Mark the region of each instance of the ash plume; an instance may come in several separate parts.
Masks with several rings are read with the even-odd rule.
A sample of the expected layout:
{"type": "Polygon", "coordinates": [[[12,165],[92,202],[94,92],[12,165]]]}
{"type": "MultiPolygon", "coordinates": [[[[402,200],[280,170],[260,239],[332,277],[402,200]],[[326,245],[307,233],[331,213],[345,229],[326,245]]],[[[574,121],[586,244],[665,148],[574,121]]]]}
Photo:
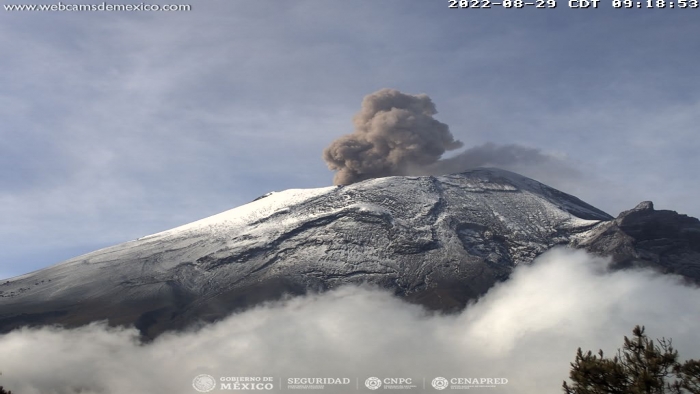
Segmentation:
{"type": "Polygon", "coordinates": [[[465,150],[454,157],[439,160],[432,164],[415,169],[414,175],[440,175],[456,173],[479,167],[495,167],[512,171],[537,179],[546,180],[555,185],[559,185],[565,180],[580,180],[583,175],[563,158],[546,153],[539,149],[516,144],[508,144],[500,145],[489,142],[465,150]]]}
{"type": "Polygon", "coordinates": [[[323,157],[329,168],[335,171],[334,184],[348,184],[379,177],[409,175],[415,176],[459,173],[478,167],[496,167],[516,172],[556,186],[571,186],[572,179],[580,181],[583,175],[564,159],[538,149],[517,144],[495,144],[490,142],[468,148],[450,158],[442,158],[443,153],[463,147],[463,143],[455,139],[448,126],[432,117],[437,113],[434,103],[427,94],[411,95],[392,89],[383,89],[364,97],[360,111],[354,117],[355,132],[340,137],[324,150],[323,157]]]}
{"type": "Polygon", "coordinates": [[[446,151],[460,148],[463,144],[459,141],[455,140],[447,125],[433,118],[437,111],[431,99],[425,94],[413,95],[407,94],[391,89],[383,89],[364,97],[360,112],[356,114],[353,121],[355,128],[353,133],[343,136],[333,142],[323,153],[323,157],[330,169],[335,171],[334,184],[348,184],[372,178],[397,175],[409,175],[411,168],[425,166],[435,163],[446,151]]]}

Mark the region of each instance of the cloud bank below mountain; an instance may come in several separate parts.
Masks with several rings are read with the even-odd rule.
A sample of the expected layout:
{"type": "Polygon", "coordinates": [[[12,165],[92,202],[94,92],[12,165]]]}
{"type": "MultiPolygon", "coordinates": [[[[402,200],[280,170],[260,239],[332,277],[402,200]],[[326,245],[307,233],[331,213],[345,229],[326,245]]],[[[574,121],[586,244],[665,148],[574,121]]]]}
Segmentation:
{"type": "Polygon", "coordinates": [[[106,393],[147,392],[193,393],[192,379],[202,372],[214,376],[273,376],[277,391],[280,377],[348,377],[354,392],[357,377],[361,386],[367,377],[412,377],[420,388],[434,377],[505,377],[509,383],[489,390],[495,393],[528,393],[557,392],[578,348],[614,352],[635,324],[645,324],[650,337],[671,337],[682,358],[700,358],[698,289],[681,285],[677,277],[640,270],[608,272],[607,261],[579,251],[557,248],[540,256],[533,265],[517,267],[510,280],[495,287],[461,313],[453,315],[433,314],[377,289],[349,287],[265,305],[190,332],[167,334],[146,345],[139,343],[136,329],[117,329],[96,325],[70,330],[51,328],[18,330],[0,337],[0,384],[18,393],[106,393]]]}

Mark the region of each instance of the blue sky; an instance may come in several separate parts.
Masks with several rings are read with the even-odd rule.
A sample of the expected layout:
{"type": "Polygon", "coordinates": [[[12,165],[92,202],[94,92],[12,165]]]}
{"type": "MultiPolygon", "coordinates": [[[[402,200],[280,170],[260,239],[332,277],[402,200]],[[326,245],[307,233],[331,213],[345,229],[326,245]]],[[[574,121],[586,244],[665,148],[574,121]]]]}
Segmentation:
{"type": "Polygon", "coordinates": [[[44,267],[92,250],[177,226],[241,205],[271,190],[329,186],[333,176],[321,159],[322,150],[336,138],[352,131],[352,119],[364,96],[385,87],[429,95],[437,106],[436,119],[449,125],[453,134],[468,147],[488,142],[524,144],[558,158],[567,171],[556,168],[528,169],[537,179],[575,195],[614,215],[644,200],[653,200],[658,208],[699,216],[700,142],[696,128],[700,124],[699,9],[614,9],[604,1],[599,9],[573,10],[560,1],[557,9],[527,9],[449,10],[447,1],[387,0],[266,2],[239,0],[235,1],[196,1],[191,12],[0,12],[0,258],[0,276],[9,277],[44,267]]]}

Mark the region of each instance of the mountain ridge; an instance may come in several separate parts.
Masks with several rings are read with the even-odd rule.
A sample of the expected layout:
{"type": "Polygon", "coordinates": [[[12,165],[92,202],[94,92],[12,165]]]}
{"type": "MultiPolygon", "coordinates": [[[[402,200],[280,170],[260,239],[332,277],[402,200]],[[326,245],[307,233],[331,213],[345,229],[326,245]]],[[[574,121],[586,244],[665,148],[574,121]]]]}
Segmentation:
{"type": "MultiPolygon", "coordinates": [[[[268,194],[242,206],[188,224],[80,256],[0,284],[0,331],[7,331],[26,324],[59,324],[74,326],[105,319],[115,325],[136,325],[145,337],[154,337],[165,331],[187,327],[197,321],[214,321],[234,311],[249,308],[265,301],[350,284],[367,283],[389,289],[398,295],[432,309],[447,311],[458,310],[507,277],[516,265],[531,262],[535,257],[554,246],[566,245],[613,257],[620,267],[652,255],[629,234],[628,215],[617,219],[575,197],[515,173],[491,168],[482,168],[457,174],[434,177],[390,177],[373,179],[349,185],[310,189],[293,189],[268,194]]],[[[692,277],[698,264],[695,255],[670,262],[657,255],[646,264],[692,277]]],[[[661,213],[671,228],[682,222],[688,229],[676,233],[691,234],[690,242],[677,244],[693,252],[694,223],[661,213]]],[[[658,216],[651,205],[646,217],[658,216]]]]}

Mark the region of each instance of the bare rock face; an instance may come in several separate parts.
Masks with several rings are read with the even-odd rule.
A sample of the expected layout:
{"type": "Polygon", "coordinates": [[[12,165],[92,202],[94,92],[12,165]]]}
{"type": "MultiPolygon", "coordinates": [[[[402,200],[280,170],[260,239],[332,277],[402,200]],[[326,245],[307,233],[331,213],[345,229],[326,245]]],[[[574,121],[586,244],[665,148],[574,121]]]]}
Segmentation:
{"type": "Polygon", "coordinates": [[[613,257],[620,268],[638,261],[698,279],[698,220],[669,211],[654,211],[651,203],[644,203],[616,219],[576,198],[518,174],[496,169],[477,169],[466,173],[437,177],[392,177],[370,180],[347,186],[270,193],[246,205],[200,221],[84,255],[44,269],[12,279],[0,285],[0,332],[24,325],[57,324],[75,326],[106,319],[113,325],[135,325],[148,338],[166,331],[179,329],[201,321],[214,321],[234,312],[288,295],[325,290],[346,284],[370,284],[389,289],[405,299],[437,310],[450,311],[459,309],[500,281],[506,280],[515,266],[530,263],[537,256],[555,245],[571,245],[613,257]]]}
{"type": "Polygon", "coordinates": [[[700,221],[696,218],[686,216],[670,210],[655,210],[652,202],[646,201],[637,205],[634,209],[622,212],[615,220],[601,224],[594,229],[588,238],[576,245],[599,255],[612,256],[615,267],[624,268],[633,266],[652,267],[660,272],[680,275],[695,283],[700,285],[700,221]]]}

